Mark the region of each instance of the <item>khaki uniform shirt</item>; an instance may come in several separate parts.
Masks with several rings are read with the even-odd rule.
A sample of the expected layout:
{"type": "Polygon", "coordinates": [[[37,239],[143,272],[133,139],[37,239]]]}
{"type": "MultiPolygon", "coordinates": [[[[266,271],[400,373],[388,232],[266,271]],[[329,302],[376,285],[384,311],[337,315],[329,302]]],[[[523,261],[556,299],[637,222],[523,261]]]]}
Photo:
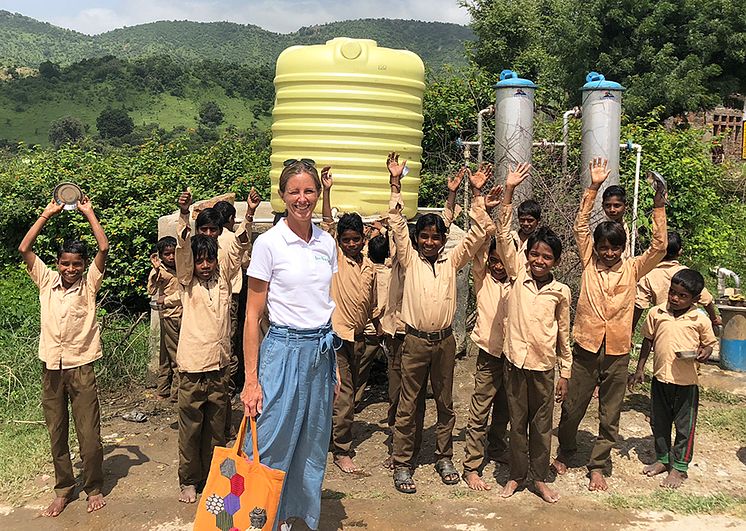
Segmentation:
{"type": "MultiPolygon", "coordinates": [[[[655,306],[667,303],[669,289],[670,289],[671,278],[679,271],[687,268],[677,260],[662,261],[651,271],[640,280],[637,285],[635,305],[639,308],[646,309],[651,306],[655,306]]],[[[698,303],[703,306],[708,306],[714,302],[713,297],[705,287],[700,296],[698,303]]]]}
{"type": "Polygon", "coordinates": [[[649,311],[642,330],[643,336],[652,341],[654,365],[653,369],[654,377],[661,382],[682,385],[698,385],[697,364],[696,359],[680,359],[676,357],[676,351],[697,351],[700,346],[714,347],[717,341],[708,318],[694,306],[679,317],[675,317],[666,304],[656,306],[649,311]]]}
{"type": "Polygon", "coordinates": [[[173,298],[178,298],[183,308],[182,322],[176,357],[176,361],[179,371],[192,373],[214,371],[225,367],[229,364],[231,347],[230,336],[230,311],[232,288],[231,280],[240,267],[242,251],[246,250],[250,244],[251,236],[251,222],[245,221],[241,224],[227,251],[219,256],[217,269],[213,277],[205,282],[194,276],[194,264],[191,246],[191,230],[187,216],[180,216],[178,224],[176,255],[176,263],[177,275],[181,288],[176,296],[167,298],[166,306],[178,303],[173,298]],[[239,237],[245,233],[248,237],[247,243],[241,243],[239,237]]]}
{"type": "Polygon", "coordinates": [[[68,289],[64,288],[59,272],[51,269],[37,256],[31,269],[28,274],[39,289],[39,295],[41,315],[41,325],[38,356],[49,370],[69,369],[88,364],[103,356],[99,327],[96,317],[96,296],[101,286],[103,278],[103,271],[99,271],[94,260],[80,280],[68,289]]]}
{"type": "Polygon", "coordinates": [[[598,352],[605,340],[605,351],[607,355],[625,355],[631,350],[632,324],[637,282],[654,268],[666,253],[667,235],[665,208],[654,208],[653,213],[652,244],[641,256],[627,260],[621,260],[611,267],[607,267],[596,257],[589,219],[597,192],[587,189],[584,193],[574,227],[574,232],[583,269],[579,298],[577,304],[573,333],[576,344],[589,352],[598,352]]]}
{"type": "Polygon", "coordinates": [[[517,233],[519,232],[514,230],[509,233],[516,247],[517,251],[517,255],[523,262],[525,266],[528,262],[526,251],[527,251],[528,237],[525,241],[521,241],[520,235],[517,233]]]}
{"type": "MultiPolygon", "coordinates": [[[[149,295],[159,298],[172,296],[179,292],[180,287],[175,269],[171,269],[162,264],[159,268],[153,268],[149,275],[147,289],[149,295]]],[[[182,309],[180,305],[165,308],[159,312],[161,317],[166,318],[180,318],[182,314],[182,309]]]]}
{"type": "Polygon", "coordinates": [[[392,193],[390,202],[389,225],[396,244],[396,256],[404,271],[404,286],[401,310],[401,320],[415,329],[426,332],[438,331],[451,326],[456,308],[456,273],[469,262],[484,239],[489,221],[484,205],[484,200],[481,196],[474,199],[471,215],[475,223],[462,241],[448,253],[441,253],[433,265],[414,249],[409,234],[406,219],[401,213],[400,194],[392,193]]]}
{"type": "MultiPolygon", "coordinates": [[[[388,298],[388,294],[391,277],[391,267],[390,263],[379,264],[375,263],[373,265],[376,272],[376,306],[373,310],[372,314],[372,318],[382,319],[385,312],[385,308],[388,298]]],[[[369,320],[364,331],[365,335],[376,336],[377,332],[375,325],[369,320]]]]}
{"type": "MultiPolygon", "coordinates": [[[[232,294],[237,295],[241,292],[243,285],[244,268],[248,267],[248,262],[247,258],[251,255],[248,251],[242,249],[241,258],[241,265],[231,279],[231,286],[232,294]]],[[[237,234],[225,228],[224,227],[218,238],[218,252],[219,258],[224,253],[228,252],[231,246],[231,242],[235,239],[237,234]]]]}
{"type": "MultiPolygon", "coordinates": [[[[366,325],[373,315],[373,311],[377,305],[376,272],[373,262],[366,256],[362,256],[362,261],[359,263],[345,255],[337,243],[337,255],[338,269],[336,274],[332,276],[331,296],[336,306],[332,314],[332,328],[341,339],[348,341],[354,341],[356,336],[363,334],[366,325]]],[[[319,225],[336,240],[336,223],[323,222],[319,225]]]]}
{"type": "Polygon", "coordinates": [[[504,344],[508,313],[508,296],[512,287],[514,279],[508,275],[505,281],[500,282],[494,279],[489,271],[489,248],[495,229],[494,225],[487,230],[487,237],[475,255],[472,267],[473,284],[476,295],[477,313],[475,325],[471,334],[471,338],[480,349],[496,357],[502,356],[504,344]]]}
{"type": "Polygon", "coordinates": [[[554,278],[540,289],[532,276],[529,268],[517,254],[514,242],[510,234],[513,207],[508,203],[503,208],[497,227],[497,248],[507,272],[515,281],[508,295],[507,322],[505,333],[504,355],[512,364],[519,368],[540,371],[547,371],[559,366],[560,377],[567,378],[571,377],[572,357],[570,347],[570,309],[571,293],[569,287],[554,278]]]}

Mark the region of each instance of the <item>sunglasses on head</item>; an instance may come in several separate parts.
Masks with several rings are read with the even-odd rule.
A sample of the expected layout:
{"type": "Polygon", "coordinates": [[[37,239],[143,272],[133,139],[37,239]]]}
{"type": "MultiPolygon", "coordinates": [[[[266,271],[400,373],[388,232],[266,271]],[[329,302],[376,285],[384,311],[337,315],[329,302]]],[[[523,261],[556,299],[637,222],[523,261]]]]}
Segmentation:
{"type": "Polygon", "coordinates": [[[285,167],[289,166],[293,164],[300,163],[307,167],[315,168],[315,160],[308,158],[302,158],[300,159],[288,159],[283,162],[283,166],[285,167]]]}

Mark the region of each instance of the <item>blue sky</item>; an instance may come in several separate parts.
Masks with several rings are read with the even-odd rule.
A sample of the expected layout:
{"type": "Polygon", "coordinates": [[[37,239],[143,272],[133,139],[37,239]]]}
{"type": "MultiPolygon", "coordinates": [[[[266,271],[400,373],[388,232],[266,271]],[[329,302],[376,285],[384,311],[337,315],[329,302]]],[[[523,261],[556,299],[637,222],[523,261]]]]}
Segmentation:
{"type": "Polygon", "coordinates": [[[451,22],[468,24],[468,15],[465,9],[459,7],[457,0],[209,0],[42,0],[0,0],[0,9],[18,13],[59,26],[90,34],[95,34],[122,27],[160,20],[227,21],[257,25],[269,30],[279,32],[290,32],[304,26],[334,21],[361,18],[399,18],[451,22]]]}

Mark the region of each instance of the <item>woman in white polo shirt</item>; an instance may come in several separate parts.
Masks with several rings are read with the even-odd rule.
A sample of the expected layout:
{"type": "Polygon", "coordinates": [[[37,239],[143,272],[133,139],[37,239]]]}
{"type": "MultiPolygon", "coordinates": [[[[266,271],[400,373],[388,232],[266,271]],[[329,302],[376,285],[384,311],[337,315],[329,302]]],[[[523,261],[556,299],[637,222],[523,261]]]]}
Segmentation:
{"type": "MultiPolygon", "coordinates": [[[[257,416],[257,436],[261,463],[287,472],[275,528],[293,517],[303,518],[310,529],[318,529],[322,483],[331,431],[333,402],[339,379],[336,371],[335,350],[342,344],[332,332],[330,320],[334,305],[330,295],[332,275],[337,271],[337,247],[333,238],[313,224],[311,218],[321,190],[321,183],[313,161],[303,159],[287,161],[279,179],[279,193],[287,207],[287,216],[255,241],[248,270],[249,286],[244,343],[246,383],[241,396],[247,416],[257,416]],[[259,324],[266,305],[271,325],[260,347],[259,324]]],[[[251,455],[251,439],[247,436],[244,450],[251,455]]]]}

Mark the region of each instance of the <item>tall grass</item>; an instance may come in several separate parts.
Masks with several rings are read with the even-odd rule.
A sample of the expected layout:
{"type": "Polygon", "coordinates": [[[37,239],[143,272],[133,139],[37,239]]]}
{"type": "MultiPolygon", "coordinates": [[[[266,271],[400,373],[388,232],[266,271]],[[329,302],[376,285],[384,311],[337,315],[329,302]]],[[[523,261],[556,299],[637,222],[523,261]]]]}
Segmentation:
{"type": "MultiPolygon", "coordinates": [[[[39,471],[49,459],[49,444],[40,403],[42,362],[38,359],[39,312],[38,291],[23,270],[18,268],[7,268],[0,272],[0,462],[0,497],[6,497],[26,479],[39,471]]],[[[140,316],[133,316],[120,311],[98,310],[105,356],[95,364],[99,388],[103,394],[139,383],[144,379],[149,358],[147,322],[140,316]]]]}

